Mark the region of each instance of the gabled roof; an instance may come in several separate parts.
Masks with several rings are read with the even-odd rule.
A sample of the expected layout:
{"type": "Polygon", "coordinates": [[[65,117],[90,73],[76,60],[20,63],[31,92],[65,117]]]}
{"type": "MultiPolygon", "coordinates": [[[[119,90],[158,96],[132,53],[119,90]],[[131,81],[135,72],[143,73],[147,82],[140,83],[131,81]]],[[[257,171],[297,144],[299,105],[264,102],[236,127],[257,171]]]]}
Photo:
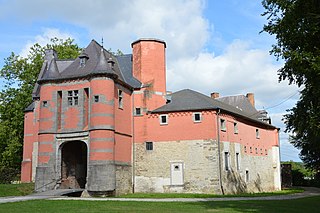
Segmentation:
{"type": "Polygon", "coordinates": [[[189,89],[185,89],[171,94],[171,102],[163,106],[152,111],[152,113],[159,113],[172,112],[185,111],[208,110],[216,110],[220,109],[221,110],[244,118],[267,126],[275,128],[275,127],[259,120],[257,118],[254,114],[258,110],[252,111],[246,111],[242,109],[233,106],[216,99],[214,99],[198,92],[189,89]]]}
{"type": "MultiPolygon", "coordinates": [[[[132,76],[132,65],[131,54],[129,58],[127,55],[122,57],[113,55],[106,50],[94,40],[92,40],[89,45],[85,48],[79,57],[71,61],[69,60],[57,60],[56,58],[48,59],[44,62],[45,64],[41,71],[39,75],[38,82],[60,80],[67,79],[71,79],[93,75],[99,74],[103,74],[108,75],[115,79],[119,80],[124,83],[134,88],[138,88],[141,86],[141,82],[140,82],[132,76]],[[80,57],[84,57],[85,55],[86,61],[85,65],[81,66],[80,61],[80,57]],[[111,67],[109,63],[114,64],[111,67]]],[[[33,91],[36,92],[37,88],[33,91]]]]}
{"type": "Polygon", "coordinates": [[[236,95],[234,96],[229,96],[217,98],[216,100],[220,101],[233,106],[250,115],[254,115],[254,117],[258,117],[260,114],[258,110],[251,104],[246,96],[242,95],[236,95]]]}

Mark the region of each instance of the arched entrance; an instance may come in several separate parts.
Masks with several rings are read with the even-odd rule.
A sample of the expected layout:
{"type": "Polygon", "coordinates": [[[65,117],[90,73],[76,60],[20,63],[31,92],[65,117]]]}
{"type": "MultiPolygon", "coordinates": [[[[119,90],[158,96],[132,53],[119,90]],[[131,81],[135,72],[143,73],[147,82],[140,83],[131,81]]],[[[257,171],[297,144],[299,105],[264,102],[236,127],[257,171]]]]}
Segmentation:
{"type": "Polygon", "coordinates": [[[87,177],[87,146],[84,142],[80,141],[71,141],[66,143],[62,145],[61,152],[61,184],[60,188],[65,189],[85,188],[86,181],[87,177]]]}

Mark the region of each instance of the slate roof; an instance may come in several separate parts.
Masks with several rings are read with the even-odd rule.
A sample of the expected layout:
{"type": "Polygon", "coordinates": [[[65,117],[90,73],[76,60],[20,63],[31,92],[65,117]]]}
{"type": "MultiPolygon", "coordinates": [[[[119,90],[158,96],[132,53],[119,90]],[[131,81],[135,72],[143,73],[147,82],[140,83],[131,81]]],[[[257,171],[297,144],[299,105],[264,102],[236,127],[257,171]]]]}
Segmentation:
{"type": "Polygon", "coordinates": [[[189,89],[185,89],[171,94],[171,102],[152,111],[152,113],[159,113],[172,112],[185,111],[208,110],[215,110],[219,109],[224,111],[244,118],[267,126],[275,128],[275,127],[259,120],[255,114],[255,113],[259,113],[254,107],[250,108],[243,100],[243,106],[246,106],[245,110],[241,109],[217,99],[214,99],[198,92],[189,89]]]}
{"type": "Polygon", "coordinates": [[[106,50],[93,39],[88,46],[84,49],[80,56],[72,61],[68,60],[58,60],[54,58],[50,60],[45,61],[46,65],[42,70],[39,75],[38,82],[60,80],[67,79],[71,79],[93,75],[98,74],[105,74],[119,80],[133,88],[138,88],[141,86],[141,82],[140,82],[132,76],[132,59],[131,55],[115,56],[110,53],[106,50]],[[85,65],[83,66],[80,65],[80,57],[83,57],[87,59],[85,65]],[[109,62],[113,62],[113,67],[110,66],[109,62]]]}
{"type": "Polygon", "coordinates": [[[254,117],[259,117],[260,115],[259,111],[251,104],[246,96],[242,95],[238,95],[234,96],[228,96],[215,99],[225,103],[233,106],[241,110],[254,117]]]}

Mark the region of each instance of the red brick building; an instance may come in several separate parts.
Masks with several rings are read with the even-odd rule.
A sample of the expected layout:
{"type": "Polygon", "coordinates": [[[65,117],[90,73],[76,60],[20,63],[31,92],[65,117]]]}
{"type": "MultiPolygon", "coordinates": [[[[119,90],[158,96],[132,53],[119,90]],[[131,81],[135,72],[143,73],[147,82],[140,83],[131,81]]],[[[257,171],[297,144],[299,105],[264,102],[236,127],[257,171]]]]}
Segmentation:
{"type": "Polygon", "coordinates": [[[278,129],[272,125],[265,111],[257,111],[254,106],[254,94],[225,97],[220,98],[218,93],[212,93],[212,98],[188,89],[172,93],[166,92],[166,67],[165,56],[166,42],[155,39],[141,39],[132,43],[132,54],[117,56],[112,55],[95,41],[91,42],[78,58],[71,60],[58,60],[54,50],[47,50],[45,60],[33,92],[33,102],[25,111],[25,124],[24,149],[22,167],[22,182],[36,181],[36,191],[42,191],[60,188],[84,188],[90,193],[118,194],[136,192],[183,192],[234,193],[248,191],[271,191],[280,189],[280,174],[278,129]]]}

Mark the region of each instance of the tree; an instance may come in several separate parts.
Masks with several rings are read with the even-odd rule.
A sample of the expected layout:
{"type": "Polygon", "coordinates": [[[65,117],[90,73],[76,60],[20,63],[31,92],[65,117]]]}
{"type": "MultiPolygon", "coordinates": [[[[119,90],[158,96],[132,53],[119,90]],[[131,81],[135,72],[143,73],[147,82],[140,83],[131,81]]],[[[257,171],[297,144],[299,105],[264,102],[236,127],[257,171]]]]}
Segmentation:
{"type": "Polygon", "coordinates": [[[50,44],[43,46],[36,44],[32,46],[27,57],[22,57],[13,53],[6,59],[3,67],[0,71],[0,77],[2,77],[4,81],[4,88],[0,93],[0,173],[11,173],[12,169],[19,173],[21,161],[23,141],[24,117],[24,110],[32,101],[31,93],[35,84],[43,62],[44,53],[45,49],[54,49],[57,51],[59,59],[68,59],[75,58],[80,54],[81,50],[76,43],[74,45],[74,40],[70,39],[62,40],[64,39],[52,38],[50,44]]]}
{"type": "Polygon", "coordinates": [[[280,81],[287,79],[290,84],[296,84],[300,87],[301,93],[300,98],[296,104],[292,109],[286,111],[289,113],[284,116],[286,127],[286,132],[291,132],[290,142],[296,147],[301,150],[300,156],[307,167],[320,171],[320,73],[320,0],[263,0],[262,3],[266,10],[263,16],[266,16],[268,23],[264,25],[263,30],[271,35],[275,35],[277,43],[272,47],[271,53],[278,59],[284,60],[285,64],[278,72],[280,81]]]}

